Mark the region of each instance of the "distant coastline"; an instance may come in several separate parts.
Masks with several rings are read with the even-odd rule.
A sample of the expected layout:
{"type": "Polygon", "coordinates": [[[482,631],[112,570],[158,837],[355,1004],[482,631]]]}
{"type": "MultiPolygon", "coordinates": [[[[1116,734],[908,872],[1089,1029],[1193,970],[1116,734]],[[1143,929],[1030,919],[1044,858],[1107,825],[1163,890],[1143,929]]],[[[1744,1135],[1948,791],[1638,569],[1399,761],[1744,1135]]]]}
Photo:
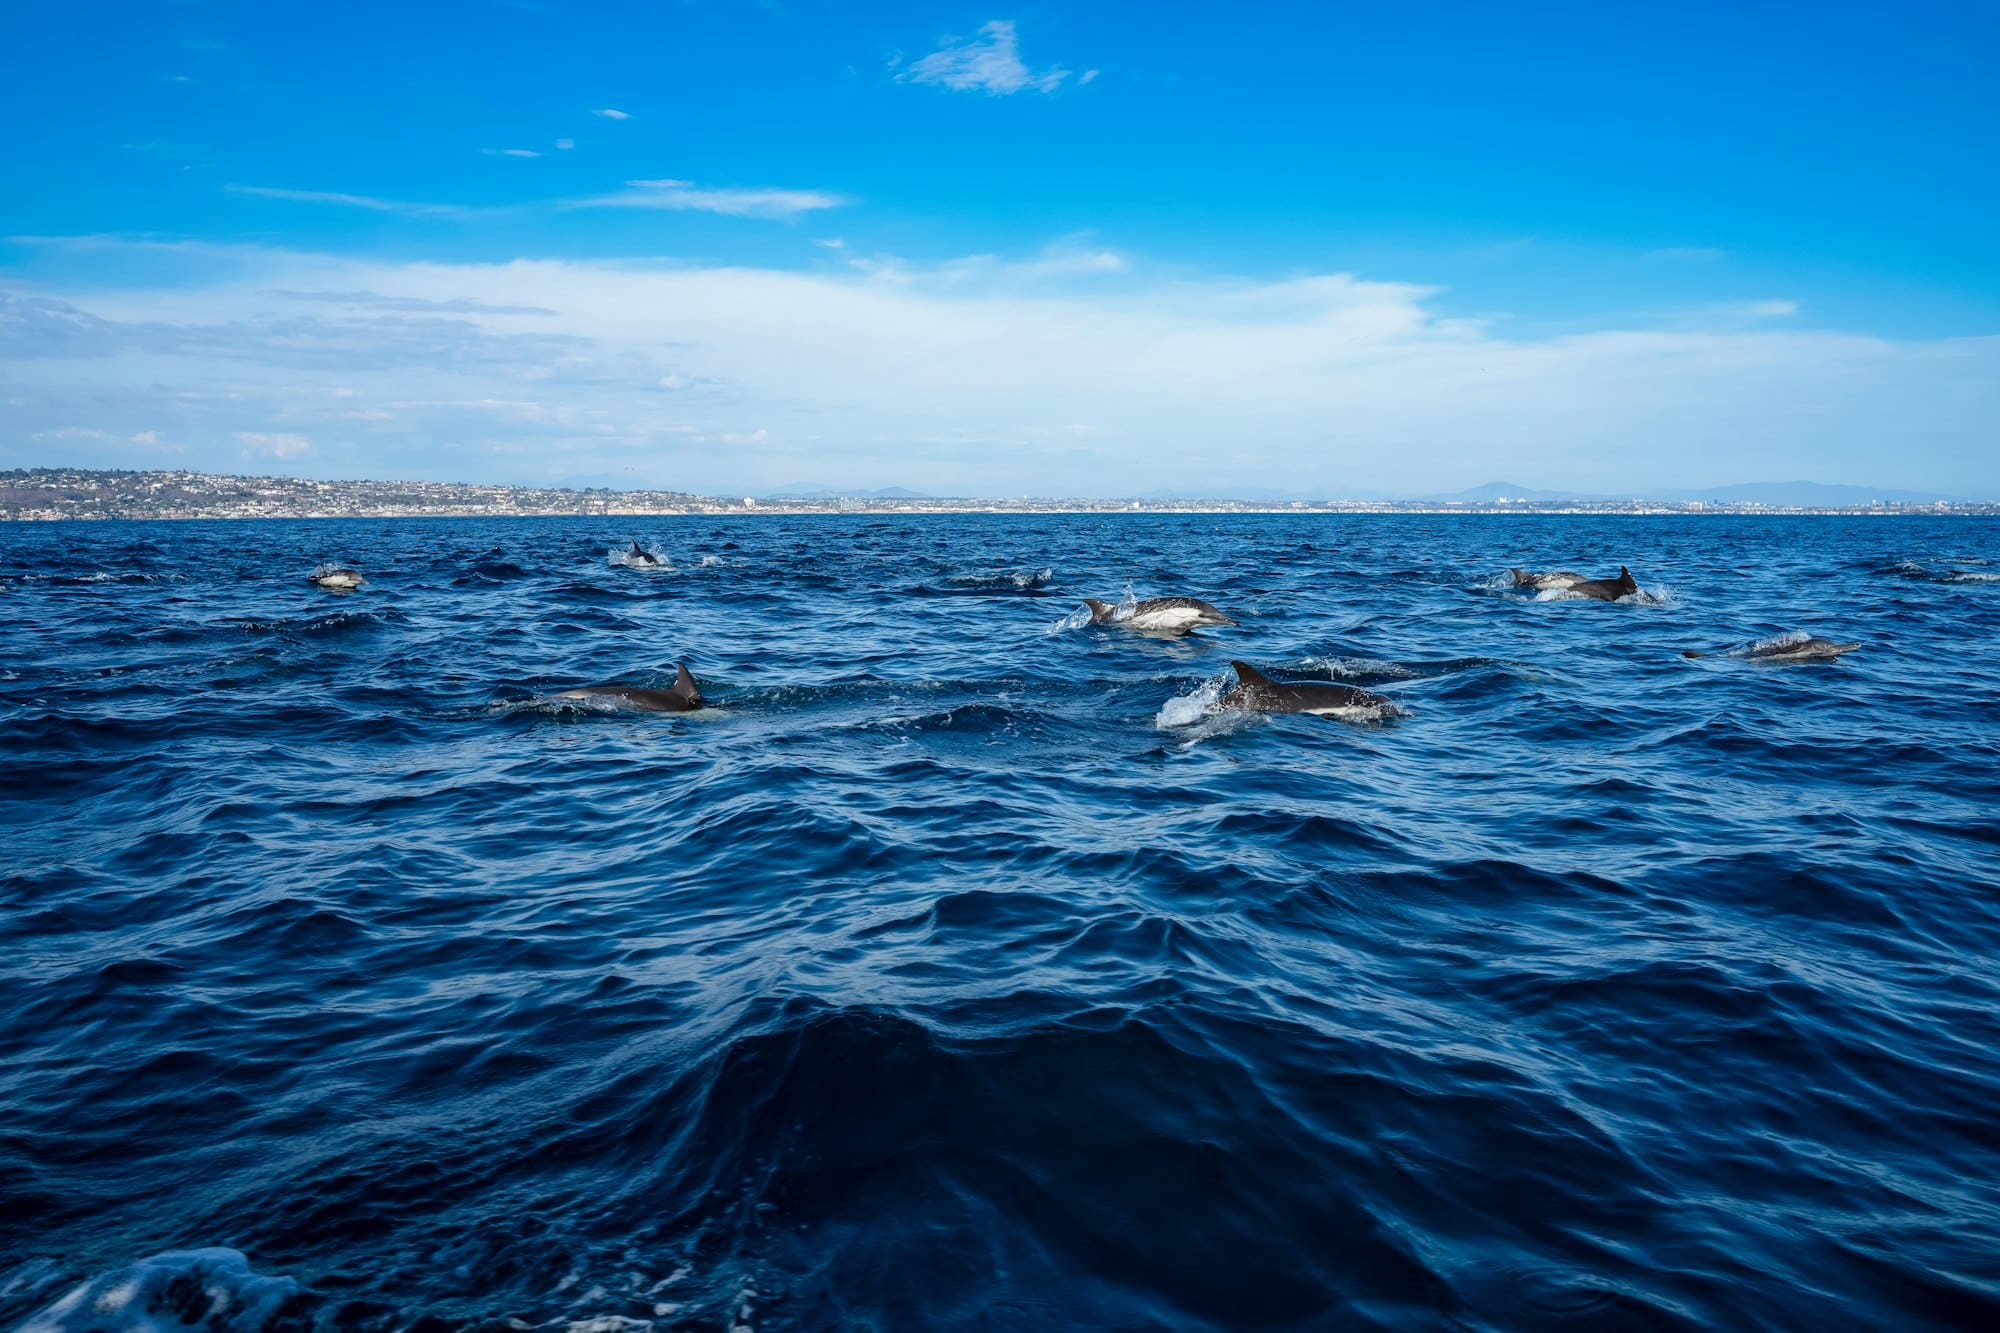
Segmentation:
{"type": "Polygon", "coordinates": [[[0,521],[295,519],[439,517],[624,517],[835,514],[1102,513],[1227,514],[1232,513],[1702,515],[2000,515],[2000,503],[1943,501],[1797,505],[1722,500],[1554,499],[1534,496],[1431,500],[1300,500],[1134,497],[1107,499],[1048,497],[1005,498],[898,496],[724,497],[658,489],[556,488],[449,482],[339,481],[221,475],[187,471],[127,471],[41,468],[0,472],[0,521]]]}

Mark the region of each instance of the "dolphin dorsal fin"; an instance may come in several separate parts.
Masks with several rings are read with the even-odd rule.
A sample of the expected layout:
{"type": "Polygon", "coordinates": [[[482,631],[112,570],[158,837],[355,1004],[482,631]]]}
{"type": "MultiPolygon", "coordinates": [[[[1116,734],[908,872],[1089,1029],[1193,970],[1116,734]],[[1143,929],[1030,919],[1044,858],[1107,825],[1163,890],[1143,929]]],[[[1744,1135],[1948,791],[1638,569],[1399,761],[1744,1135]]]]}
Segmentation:
{"type": "Polygon", "coordinates": [[[1101,616],[1109,614],[1115,609],[1110,603],[1100,600],[1085,597],[1081,599],[1095,616],[1101,616]]]}
{"type": "Polygon", "coordinates": [[[697,684],[685,664],[678,664],[676,681],[670,692],[683,699],[699,702],[701,697],[697,684]]]}
{"type": "Polygon", "coordinates": [[[1239,683],[1245,686],[1274,684],[1270,678],[1256,668],[1243,661],[1232,661],[1231,665],[1238,675],[1239,683]]]}

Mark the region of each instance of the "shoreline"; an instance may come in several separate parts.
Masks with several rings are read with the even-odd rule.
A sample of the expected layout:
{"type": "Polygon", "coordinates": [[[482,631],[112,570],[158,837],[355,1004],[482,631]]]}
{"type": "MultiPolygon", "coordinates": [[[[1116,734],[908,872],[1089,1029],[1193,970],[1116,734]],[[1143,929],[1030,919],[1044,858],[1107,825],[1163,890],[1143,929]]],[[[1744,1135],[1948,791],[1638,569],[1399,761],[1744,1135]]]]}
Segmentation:
{"type": "Polygon", "coordinates": [[[1328,499],[1324,500],[1042,496],[1003,497],[887,495],[762,497],[711,496],[662,488],[565,488],[483,483],[360,480],[334,481],[213,474],[181,470],[140,472],[78,468],[36,468],[0,472],[0,522],[309,520],[431,518],[614,518],[982,515],[1105,516],[1349,515],[1712,516],[2000,516],[2000,502],[1896,499],[1852,501],[1853,486],[1837,501],[1785,504],[1757,500],[1617,498],[1328,499]]]}
{"type": "Polygon", "coordinates": [[[1674,517],[1701,518],[1783,517],[1965,518],[2000,517],[2000,504],[1915,505],[1832,507],[1725,506],[1686,507],[1662,506],[1545,507],[1529,506],[1344,506],[1333,502],[1280,507],[1067,504],[1059,502],[1005,506],[969,502],[900,507],[793,505],[761,502],[753,507],[718,504],[714,508],[573,510],[433,508],[291,513],[172,512],[162,513],[0,513],[0,523],[339,521],[504,518],[719,518],[992,516],[1015,517],[1060,516],[1142,517],[1155,516],[1293,516],[1399,517],[1439,516],[1522,517],[1674,517]]]}

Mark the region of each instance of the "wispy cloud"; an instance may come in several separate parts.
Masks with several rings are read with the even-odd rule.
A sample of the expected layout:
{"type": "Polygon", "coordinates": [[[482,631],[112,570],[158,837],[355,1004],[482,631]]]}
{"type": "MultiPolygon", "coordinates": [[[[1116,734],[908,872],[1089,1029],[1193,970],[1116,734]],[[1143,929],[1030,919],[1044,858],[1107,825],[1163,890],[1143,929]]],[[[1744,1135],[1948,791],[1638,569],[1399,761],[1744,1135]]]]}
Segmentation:
{"type": "Polygon", "coordinates": [[[413,217],[465,217],[473,211],[459,206],[409,202],[340,192],[314,191],[231,183],[224,187],[230,192],[257,197],[307,203],[334,205],[413,217]]]}
{"type": "Polygon", "coordinates": [[[515,148],[489,149],[481,150],[488,155],[496,155],[520,158],[536,158],[542,155],[538,150],[515,148]]]}
{"type": "Polygon", "coordinates": [[[690,181],[672,179],[628,180],[624,192],[567,202],[565,208],[631,208],[706,212],[735,217],[789,220],[811,212],[843,206],[851,202],[847,197],[825,191],[772,188],[700,187],[690,181]]]}
{"type": "MultiPolygon", "coordinates": [[[[948,38],[939,50],[917,61],[896,77],[897,81],[938,86],[957,91],[974,91],[994,95],[1008,95],[1024,91],[1053,92],[1070,74],[1057,65],[1038,72],[1030,70],[1020,56],[1015,24],[1005,19],[987,22],[976,37],[968,39],[948,38]]],[[[1097,72],[1092,70],[1081,82],[1088,82],[1097,72]]]]}
{"type": "MultiPolygon", "coordinates": [[[[156,430],[143,430],[126,436],[96,428],[69,426],[54,429],[32,432],[28,438],[41,441],[66,441],[115,442],[120,445],[136,446],[142,450],[152,452],[185,453],[185,446],[162,439],[156,430]]],[[[11,406],[19,400],[10,400],[11,406]]]]}
{"type": "Polygon", "coordinates": [[[312,446],[309,440],[295,433],[271,432],[240,432],[234,432],[234,438],[250,452],[280,458],[293,458],[311,452],[312,446]]]}
{"type": "Polygon", "coordinates": [[[569,138],[559,138],[554,141],[555,147],[559,150],[568,150],[573,149],[574,145],[573,139],[569,138]]]}
{"type": "MultiPolygon", "coordinates": [[[[1127,273],[1130,266],[1126,257],[1114,251],[1086,247],[1087,233],[1060,239],[1029,258],[1012,259],[990,254],[976,254],[929,265],[914,264],[899,258],[849,254],[847,261],[850,267],[877,280],[904,286],[950,287],[999,282],[1031,283],[1127,273]]],[[[848,250],[845,241],[819,241],[815,243],[844,253],[848,250]]]]}
{"type": "Polygon", "coordinates": [[[606,108],[593,110],[590,114],[618,121],[631,120],[631,114],[617,109],[606,108]]]}
{"type": "MultiPolygon", "coordinates": [[[[704,187],[690,181],[674,179],[628,180],[620,192],[581,199],[539,201],[519,207],[592,208],[629,208],[702,212],[753,219],[791,220],[811,212],[845,206],[853,200],[830,191],[765,187],[704,187]]],[[[406,201],[339,192],[231,184],[225,187],[229,192],[255,197],[359,209],[414,218],[470,219],[507,210],[406,201]]],[[[536,157],[525,150],[489,150],[536,157]]]]}
{"type": "Polygon", "coordinates": [[[520,315],[548,316],[558,314],[556,310],[544,306],[496,305],[468,298],[433,300],[402,296],[389,296],[367,291],[298,291],[274,288],[266,289],[269,295],[293,300],[361,307],[405,313],[445,314],[520,315]]]}

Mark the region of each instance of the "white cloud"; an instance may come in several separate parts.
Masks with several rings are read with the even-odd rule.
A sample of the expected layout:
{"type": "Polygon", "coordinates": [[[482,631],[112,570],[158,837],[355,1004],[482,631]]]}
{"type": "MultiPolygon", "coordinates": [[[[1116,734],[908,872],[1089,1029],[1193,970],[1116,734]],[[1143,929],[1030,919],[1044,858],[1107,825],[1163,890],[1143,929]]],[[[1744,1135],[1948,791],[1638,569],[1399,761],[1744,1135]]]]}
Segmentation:
{"type": "Polygon", "coordinates": [[[415,217],[452,217],[467,216],[472,211],[457,206],[407,202],[339,192],[313,191],[237,184],[232,183],[223,187],[229,192],[258,197],[306,203],[328,204],[415,217]]]}
{"type": "Polygon", "coordinates": [[[630,114],[621,110],[607,108],[591,111],[593,115],[619,121],[631,119],[630,114]]]}
{"type": "Polygon", "coordinates": [[[1455,315],[1438,288],[1327,272],[1264,280],[1154,268],[1072,238],[1038,254],[926,265],[880,261],[893,278],[837,269],[798,271],[663,262],[522,260],[493,264],[400,263],[232,247],[176,251],[171,280],[0,300],[0,400],[0,467],[47,459],[29,437],[84,421],[121,439],[80,445],[107,459],[140,429],[186,444],[186,464],[228,469],[238,449],[302,448],[324,474],[519,477],[526,458],[549,479],[612,475],[724,493],[808,477],[836,485],[905,485],[948,492],[1113,494],[1236,483],[1298,490],[1436,492],[1495,479],[1600,492],[1792,477],[2000,493],[1990,424],[2000,417],[2000,337],[1901,340],[1753,319],[1719,307],[1652,314],[1605,331],[1527,337],[1455,315]],[[273,315],[273,292],[369,293],[372,305],[292,300],[273,315]]]}
{"type": "Polygon", "coordinates": [[[1028,90],[1052,93],[1070,73],[1056,65],[1039,72],[1029,70],[1020,57],[1014,22],[998,19],[985,24],[977,37],[969,39],[948,38],[939,50],[917,61],[897,76],[898,81],[939,86],[956,91],[978,91],[993,95],[1006,95],[1028,90]]]}
{"type": "Polygon", "coordinates": [[[673,179],[651,179],[626,181],[627,189],[620,193],[567,202],[566,208],[637,208],[682,211],[700,211],[739,217],[791,220],[805,213],[843,206],[850,202],[846,197],[825,191],[770,188],[702,188],[689,181],[673,179]]]}
{"type": "Polygon", "coordinates": [[[310,441],[299,434],[237,431],[233,433],[236,440],[246,447],[247,451],[279,458],[294,458],[310,452],[312,448],[310,441]]]}
{"type": "Polygon", "coordinates": [[[1077,84],[1079,87],[1087,85],[1096,80],[1100,75],[1100,70],[1093,68],[1085,71],[1079,78],[1077,84]]]}
{"type": "MultiPolygon", "coordinates": [[[[1013,284],[1037,283],[1045,280],[1126,273],[1129,266],[1125,257],[1113,251],[1088,249],[1077,244],[1081,236],[1056,241],[1034,256],[1012,260],[990,254],[970,255],[929,266],[913,265],[896,257],[849,256],[848,266],[879,281],[901,285],[947,287],[1003,281],[1013,284]]],[[[844,242],[830,247],[845,252],[844,242]]]]}
{"type": "Polygon", "coordinates": [[[542,155],[539,151],[527,149],[513,148],[487,149],[481,150],[488,155],[497,155],[521,158],[536,158],[542,155]]]}
{"type": "Polygon", "coordinates": [[[574,141],[570,138],[559,138],[554,141],[555,147],[559,150],[570,150],[574,148],[574,141]]]}
{"type": "MultiPolygon", "coordinates": [[[[822,190],[763,187],[702,187],[691,181],[665,178],[629,180],[621,192],[582,199],[543,201],[535,206],[568,209],[595,208],[634,208],[676,211],[697,211],[744,218],[792,220],[806,213],[845,206],[853,201],[839,194],[822,190]]],[[[448,218],[464,220],[501,213],[509,210],[413,202],[338,192],[230,184],[224,188],[233,193],[269,199],[355,208],[416,218],[448,218]]],[[[488,155],[541,156],[530,150],[487,150],[488,155]]]]}

